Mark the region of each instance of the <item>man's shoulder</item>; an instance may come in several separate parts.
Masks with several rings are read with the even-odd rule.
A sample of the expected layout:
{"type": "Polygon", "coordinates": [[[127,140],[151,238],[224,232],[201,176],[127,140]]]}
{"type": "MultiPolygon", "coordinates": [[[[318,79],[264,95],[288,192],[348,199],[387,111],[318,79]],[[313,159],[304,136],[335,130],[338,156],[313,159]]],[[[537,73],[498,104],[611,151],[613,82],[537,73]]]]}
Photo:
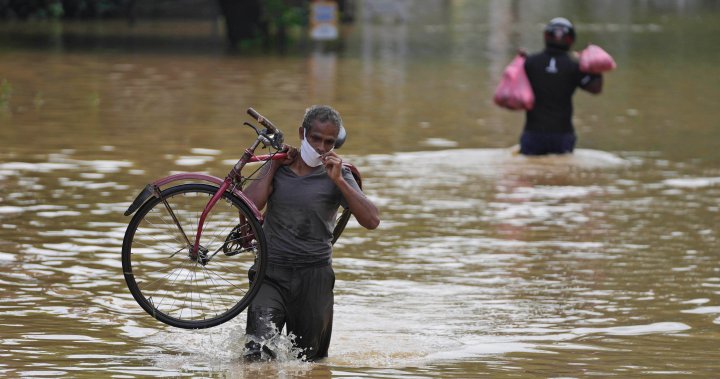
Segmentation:
{"type": "Polygon", "coordinates": [[[572,59],[570,52],[566,51],[556,50],[551,50],[545,49],[528,55],[527,58],[529,60],[539,60],[551,58],[560,59],[572,59]]]}
{"type": "Polygon", "coordinates": [[[343,160],[342,169],[343,174],[348,175],[360,176],[359,172],[358,168],[350,162],[344,161],[343,160]]]}
{"type": "Polygon", "coordinates": [[[352,184],[357,186],[357,189],[362,190],[362,177],[360,172],[358,168],[352,165],[343,165],[343,176],[345,180],[352,184]]]}
{"type": "Polygon", "coordinates": [[[545,50],[529,55],[526,60],[525,67],[536,71],[545,71],[548,66],[556,67],[567,72],[575,71],[579,70],[579,64],[577,59],[572,53],[561,51],[550,51],[545,50]]]}
{"type": "Polygon", "coordinates": [[[531,66],[544,65],[549,58],[549,56],[546,52],[542,51],[540,51],[528,55],[526,58],[526,62],[525,63],[526,67],[531,66]]]}
{"type": "Polygon", "coordinates": [[[537,59],[537,57],[541,56],[547,53],[543,50],[540,51],[537,51],[533,53],[531,53],[527,55],[527,59],[537,59]]]}

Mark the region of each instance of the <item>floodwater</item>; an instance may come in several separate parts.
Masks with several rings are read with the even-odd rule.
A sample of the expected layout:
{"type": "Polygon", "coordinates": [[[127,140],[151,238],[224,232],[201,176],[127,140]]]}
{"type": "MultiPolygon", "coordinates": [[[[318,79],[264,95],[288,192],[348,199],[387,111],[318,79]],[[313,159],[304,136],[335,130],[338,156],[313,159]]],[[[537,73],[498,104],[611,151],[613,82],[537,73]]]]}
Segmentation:
{"type": "Polygon", "coordinates": [[[343,49],[320,49],[309,44],[285,53],[255,51],[228,56],[211,24],[146,22],[129,31],[125,25],[0,23],[0,338],[0,375],[11,377],[140,377],[144,376],[457,378],[480,377],[713,377],[720,369],[720,149],[718,143],[720,52],[717,48],[720,8],[712,1],[428,1],[412,7],[404,24],[381,18],[346,27],[343,49]],[[334,264],[337,276],[334,332],[328,360],[312,364],[286,358],[274,363],[242,364],[244,314],[220,327],[197,332],[162,325],[143,312],[126,289],[121,270],[120,249],[128,218],[121,214],[146,183],[171,173],[198,170],[222,177],[252,139],[244,109],[253,106],[287,132],[289,143],[297,143],[296,129],[305,106],[315,103],[332,103],[343,115],[350,139],[339,152],[362,170],[366,192],[382,210],[382,225],[369,232],[352,223],[335,247],[334,264]],[[524,116],[494,107],[490,95],[515,48],[539,49],[541,23],[561,13],[576,20],[580,46],[593,41],[614,55],[619,68],[606,76],[605,92],[598,97],[579,92],[575,97],[579,150],[571,157],[526,158],[512,154],[524,116]]]}

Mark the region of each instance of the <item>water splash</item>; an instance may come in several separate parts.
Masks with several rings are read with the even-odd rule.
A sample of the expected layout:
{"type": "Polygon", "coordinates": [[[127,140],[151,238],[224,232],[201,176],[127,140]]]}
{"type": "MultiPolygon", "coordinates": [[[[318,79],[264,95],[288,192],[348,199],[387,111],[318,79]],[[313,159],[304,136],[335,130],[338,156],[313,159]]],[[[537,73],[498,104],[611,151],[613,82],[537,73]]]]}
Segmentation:
{"type": "MultiPolygon", "coordinates": [[[[296,338],[292,333],[284,334],[270,323],[266,326],[272,330],[272,336],[266,339],[256,339],[245,334],[244,313],[242,317],[217,327],[203,330],[185,330],[170,328],[145,337],[147,342],[163,347],[168,352],[159,354],[153,350],[149,355],[157,367],[170,372],[180,373],[190,371],[224,372],[226,376],[235,378],[278,377],[300,375],[314,369],[315,365],[305,361],[303,351],[294,344],[296,338]],[[266,354],[258,361],[245,361],[243,357],[247,351],[245,345],[249,340],[254,340],[272,352],[273,358],[266,354]]],[[[123,332],[134,335],[148,333],[148,329],[143,328],[130,320],[123,332]]]]}
{"type": "MultiPolygon", "coordinates": [[[[306,358],[304,350],[296,346],[295,341],[297,337],[293,333],[283,334],[270,319],[260,318],[265,322],[266,330],[269,330],[271,335],[267,338],[260,338],[250,335],[244,335],[244,338],[238,338],[239,331],[234,331],[235,336],[230,338],[231,341],[244,341],[243,346],[247,346],[247,343],[254,342],[260,346],[261,352],[260,361],[267,361],[274,360],[278,362],[285,362],[301,360],[305,362],[306,358]]],[[[249,352],[248,348],[243,348],[243,356],[249,352]]]]}

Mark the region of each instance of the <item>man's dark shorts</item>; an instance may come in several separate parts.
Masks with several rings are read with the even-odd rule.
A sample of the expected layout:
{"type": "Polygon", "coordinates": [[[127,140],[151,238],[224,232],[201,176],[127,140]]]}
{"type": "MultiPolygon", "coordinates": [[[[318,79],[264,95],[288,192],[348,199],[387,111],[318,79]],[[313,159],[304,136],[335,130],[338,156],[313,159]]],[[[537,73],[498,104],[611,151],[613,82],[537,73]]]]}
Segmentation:
{"type": "Polygon", "coordinates": [[[573,152],[576,141],[576,137],[574,133],[551,133],[528,131],[524,131],[520,139],[520,153],[524,155],[568,154],[573,152]]]}

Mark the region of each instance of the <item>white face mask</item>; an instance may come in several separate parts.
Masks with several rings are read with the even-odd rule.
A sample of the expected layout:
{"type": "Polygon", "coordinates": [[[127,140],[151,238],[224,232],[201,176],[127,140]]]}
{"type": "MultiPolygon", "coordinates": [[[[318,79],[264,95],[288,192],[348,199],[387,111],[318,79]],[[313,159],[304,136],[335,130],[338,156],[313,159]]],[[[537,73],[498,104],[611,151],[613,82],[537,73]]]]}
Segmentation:
{"type": "Polygon", "coordinates": [[[306,134],[306,130],[303,130],[303,140],[301,141],[301,145],[300,149],[301,157],[306,164],[311,167],[316,167],[322,164],[321,157],[317,152],[307,141],[306,134]]]}

